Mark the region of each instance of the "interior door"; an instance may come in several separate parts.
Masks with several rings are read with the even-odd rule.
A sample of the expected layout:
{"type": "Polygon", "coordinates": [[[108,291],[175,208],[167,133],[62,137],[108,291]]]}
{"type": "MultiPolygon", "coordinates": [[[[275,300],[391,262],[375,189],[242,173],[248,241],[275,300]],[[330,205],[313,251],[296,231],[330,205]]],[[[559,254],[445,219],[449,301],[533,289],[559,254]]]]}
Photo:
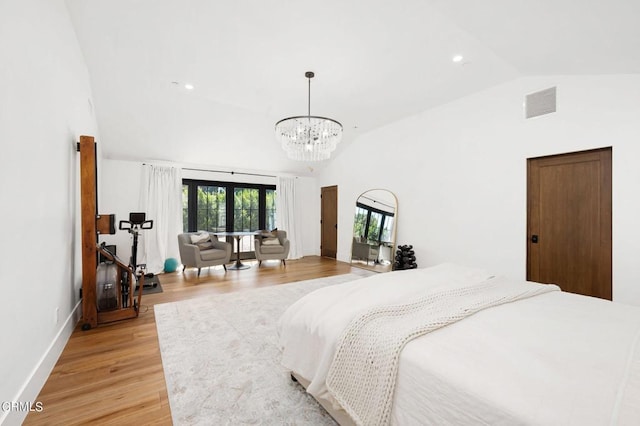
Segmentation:
{"type": "Polygon", "coordinates": [[[528,205],[527,224],[528,237],[527,252],[527,279],[536,282],[557,284],[565,291],[608,299],[612,297],[612,148],[527,159],[527,201],[528,205]]]}
{"type": "Polygon", "coordinates": [[[337,252],[337,193],[338,189],[337,186],[321,187],[321,255],[327,257],[336,258],[337,252]]]}

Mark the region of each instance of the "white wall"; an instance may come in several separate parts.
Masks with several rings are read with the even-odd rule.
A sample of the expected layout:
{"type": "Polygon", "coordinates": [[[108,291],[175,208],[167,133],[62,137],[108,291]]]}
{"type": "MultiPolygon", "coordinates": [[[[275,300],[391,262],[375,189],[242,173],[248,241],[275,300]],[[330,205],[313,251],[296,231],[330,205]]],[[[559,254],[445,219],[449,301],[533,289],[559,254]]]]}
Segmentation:
{"type": "Polygon", "coordinates": [[[640,263],[637,259],[640,248],[640,200],[638,188],[640,181],[640,119],[640,75],[616,75],[612,76],[552,76],[518,79],[408,118],[362,136],[345,150],[319,177],[320,186],[337,184],[339,188],[339,259],[349,261],[354,205],[357,195],[369,188],[387,188],[398,196],[398,244],[414,244],[419,267],[424,267],[447,261],[482,267],[522,280],[526,273],[526,158],[609,146],[613,146],[613,300],[640,305],[640,263]],[[523,104],[525,94],[557,85],[558,109],[557,113],[524,120],[523,104]]]}
{"type": "MultiPolygon", "coordinates": [[[[139,201],[142,172],[141,168],[142,162],[121,160],[103,159],[100,165],[99,176],[101,183],[99,211],[104,214],[116,214],[116,223],[120,220],[127,220],[130,212],[139,211],[140,207],[139,201]]],[[[320,215],[319,192],[316,179],[308,177],[298,177],[299,194],[302,198],[302,203],[305,207],[305,212],[302,216],[302,225],[303,255],[319,255],[319,225],[320,215]]],[[[228,173],[218,173],[188,170],[186,168],[196,168],[218,170],[215,166],[200,166],[194,167],[163,162],[162,164],[185,168],[182,172],[183,178],[219,181],[267,184],[276,184],[276,178],[267,176],[255,176],[238,173],[232,175],[228,173]]],[[[117,246],[117,256],[127,263],[131,253],[132,238],[126,231],[118,231],[113,235],[102,235],[99,240],[117,246]]],[[[269,175],[273,175],[273,172],[258,171],[252,170],[251,173],[269,175]]],[[[140,237],[140,245],[144,237],[144,231],[140,237]]]]}
{"type": "MultiPolygon", "coordinates": [[[[0,323],[2,330],[0,349],[0,401],[34,401],[76,323],[75,309],[78,303],[81,284],[81,268],[79,236],[79,156],[74,149],[80,134],[97,135],[97,125],[92,111],[89,78],[64,2],[60,0],[5,0],[0,3],[0,150],[0,220],[3,224],[0,254],[0,284],[2,291],[0,302],[0,323]]],[[[27,412],[0,411],[0,423],[18,425],[27,412]]]]}
{"type": "MultiPolygon", "coordinates": [[[[142,162],[108,160],[103,158],[98,168],[98,178],[101,183],[100,187],[98,212],[102,214],[115,214],[116,224],[116,233],[112,235],[107,234],[99,236],[99,241],[108,244],[113,244],[117,246],[117,256],[127,265],[131,256],[132,236],[126,231],[117,230],[119,221],[129,219],[129,212],[140,212],[140,190],[142,179],[142,162]]],[[[144,230],[139,237],[140,245],[145,237],[144,230]]]]}
{"type": "Polygon", "coordinates": [[[302,252],[304,256],[320,256],[320,211],[321,207],[320,190],[316,178],[303,177],[299,177],[297,187],[297,196],[300,197],[300,205],[305,207],[301,215],[302,221],[301,228],[303,233],[302,236],[303,248],[302,252]]]}

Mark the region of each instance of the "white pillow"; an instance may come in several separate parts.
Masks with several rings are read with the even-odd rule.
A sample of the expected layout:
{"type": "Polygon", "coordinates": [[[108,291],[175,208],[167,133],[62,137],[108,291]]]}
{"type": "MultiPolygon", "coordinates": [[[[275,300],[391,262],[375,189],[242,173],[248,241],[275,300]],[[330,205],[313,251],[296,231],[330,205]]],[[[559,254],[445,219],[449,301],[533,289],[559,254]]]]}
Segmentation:
{"type": "Polygon", "coordinates": [[[210,240],[210,234],[207,232],[201,232],[197,234],[193,234],[190,236],[192,244],[195,244],[205,242],[210,240]]]}
{"type": "Polygon", "coordinates": [[[262,245],[280,245],[278,238],[264,238],[262,242],[262,245]]]}

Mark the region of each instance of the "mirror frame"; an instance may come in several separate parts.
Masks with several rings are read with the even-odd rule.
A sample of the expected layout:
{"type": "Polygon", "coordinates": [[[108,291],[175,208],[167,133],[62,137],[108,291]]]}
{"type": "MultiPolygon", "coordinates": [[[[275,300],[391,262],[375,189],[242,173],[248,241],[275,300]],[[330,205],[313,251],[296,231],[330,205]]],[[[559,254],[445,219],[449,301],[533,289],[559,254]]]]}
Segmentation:
{"type": "Polygon", "coordinates": [[[378,191],[383,191],[392,196],[394,204],[394,217],[393,226],[391,231],[390,242],[391,257],[389,265],[384,265],[383,267],[374,265],[372,266],[354,263],[353,253],[354,247],[354,238],[356,238],[354,233],[355,221],[355,214],[354,216],[354,220],[352,228],[351,240],[350,263],[353,266],[377,272],[389,272],[393,270],[393,266],[396,246],[397,244],[396,238],[397,234],[398,201],[397,196],[390,190],[382,188],[372,188],[363,192],[357,197],[355,202],[357,207],[358,200],[359,200],[368,193],[378,191]]]}

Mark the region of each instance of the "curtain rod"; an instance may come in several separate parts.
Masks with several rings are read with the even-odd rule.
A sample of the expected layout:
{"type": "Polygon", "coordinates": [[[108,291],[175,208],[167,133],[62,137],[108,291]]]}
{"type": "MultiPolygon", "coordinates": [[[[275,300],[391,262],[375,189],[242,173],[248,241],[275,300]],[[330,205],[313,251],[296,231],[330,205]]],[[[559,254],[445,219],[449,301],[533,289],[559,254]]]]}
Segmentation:
{"type": "Polygon", "coordinates": [[[227,173],[232,175],[236,174],[243,175],[256,176],[267,177],[271,177],[275,178],[278,176],[273,175],[259,174],[255,173],[237,172],[232,171],[210,170],[205,169],[187,168],[183,168],[183,170],[197,171],[208,172],[223,173],[227,173]]]}
{"type": "Polygon", "coordinates": [[[395,206],[390,205],[378,200],[368,197],[364,195],[363,195],[360,197],[373,201],[374,203],[378,203],[390,208],[395,209],[395,206]]]}
{"type": "MultiPolygon", "coordinates": [[[[274,178],[278,177],[274,175],[270,175],[253,173],[240,172],[228,171],[215,170],[203,169],[194,168],[182,167],[182,170],[197,171],[206,172],[223,173],[227,173],[232,175],[236,174],[241,175],[258,176],[263,177],[270,177],[274,178]]],[[[143,163],[143,165],[148,165],[147,163],[143,163]]]]}

